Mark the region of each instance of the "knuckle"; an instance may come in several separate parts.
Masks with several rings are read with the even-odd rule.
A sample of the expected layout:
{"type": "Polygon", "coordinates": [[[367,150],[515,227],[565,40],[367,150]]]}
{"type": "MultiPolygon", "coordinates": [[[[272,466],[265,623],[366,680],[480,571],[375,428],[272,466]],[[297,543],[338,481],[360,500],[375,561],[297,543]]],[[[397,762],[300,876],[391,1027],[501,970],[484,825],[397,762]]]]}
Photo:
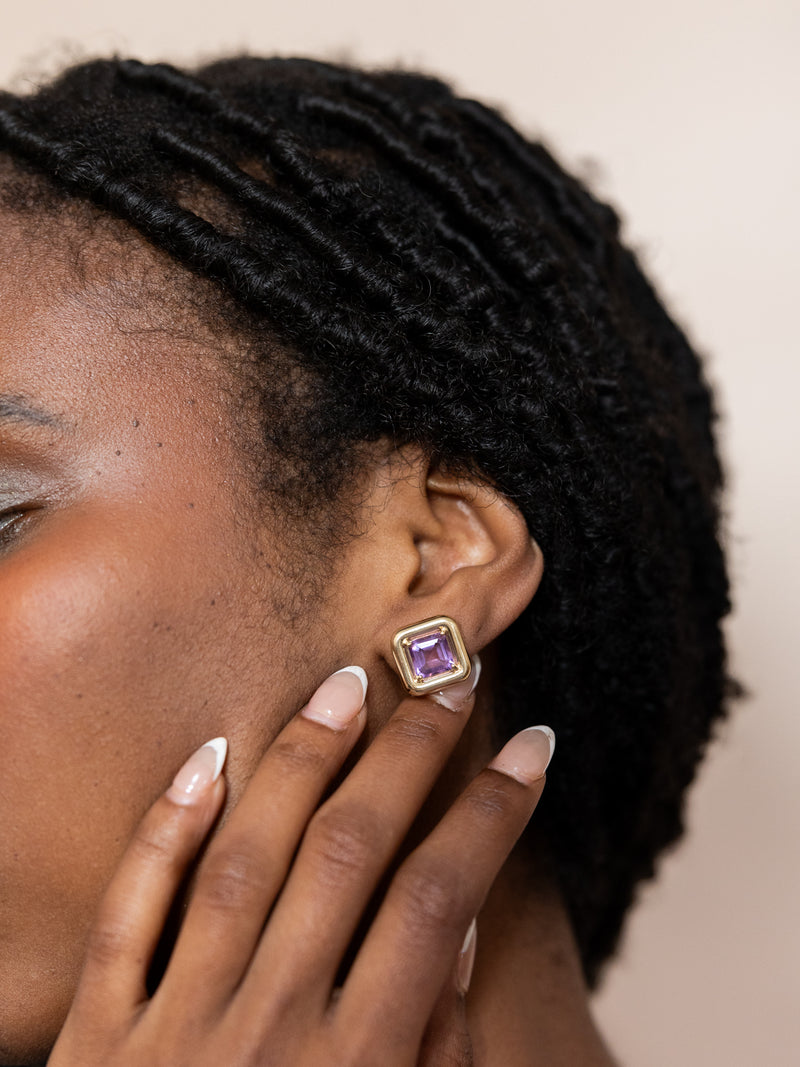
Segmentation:
{"type": "Polygon", "coordinates": [[[306,835],[306,843],[327,878],[336,882],[349,880],[360,875],[370,866],[379,842],[378,829],[374,819],[363,809],[323,806],[312,819],[306,835]]]}
{"type": "Polygon", "coordinates": [[[432,719],[402,715],[395,715],[387,725],[385,729],[388,737],[394,742],[405,748],[411,748],[415,750],[426,751],[442,739],[442,730],[440,724],[432,719]]]}
{"type": "Polygon", "coordinates": [[[111,967],[120,961],[126,954],[131,944],[132,939],[130,927],[121,919],[102,918],[99,922],[90,929],[87,941],[86,958],[89,963],[102,968],[111,967]]]}
{"type": "Polygon", "coordinates": [[[472,816],[481,822],[488,822],[494,824],[505,821],[516,813],[519,806],[505,786],[494,781],[479,781],[466,794],[464,799],[472,816]]]}
{"type": "Polygon", "coordinates": [[[271,754],[280,764],[282,772],[293,773],[305,773],[321,769],[326,764],[325,754],[315,745],[304,741],[283,739],[273,742],[271,754]]]}
{"type": "Polygon", "coordinates": [[[421,927],[423,931],[451,927],[460,929],[464,922],[464,916],[469,913],[469,903],[462,873],[453,862],[442,859],[416,857],[407,862],[398,873],[396,881],[404,909],[416,926],[421,927]]]}
{"type": "Polygon", "coordinates": [[[254,855],[242,849],[228,849],[211,853],[207,857],[196,891],[206,906],[215,911],[235,912],[248,907],[256,901],[263,899],[268,890],[268,873],[254,855]]]}
{"type": "Polygon", "coordinates": [[[174,862],[176,854],[177,838],[179,829],[173,820],[155,825],[152,821],[142,824],[132,839],[130,847],[136,860],[146,866],[162,866],[174,862]]]}

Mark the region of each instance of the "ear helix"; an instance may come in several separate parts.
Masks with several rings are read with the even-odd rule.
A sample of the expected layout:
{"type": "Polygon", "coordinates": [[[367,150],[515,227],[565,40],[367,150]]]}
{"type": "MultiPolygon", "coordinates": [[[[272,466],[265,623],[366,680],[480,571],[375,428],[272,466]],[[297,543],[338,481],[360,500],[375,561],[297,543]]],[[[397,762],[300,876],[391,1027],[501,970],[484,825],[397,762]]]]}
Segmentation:
{"type": "Polygon", "coordinates": [[[474,666],[468,654],[458,625],[452,618],[443,615],[426,619],[398,630],[392,640],[393,655],[402,680],[408,692],[412,695],[423,696],[467,680],[474,673],[474,666]]]}

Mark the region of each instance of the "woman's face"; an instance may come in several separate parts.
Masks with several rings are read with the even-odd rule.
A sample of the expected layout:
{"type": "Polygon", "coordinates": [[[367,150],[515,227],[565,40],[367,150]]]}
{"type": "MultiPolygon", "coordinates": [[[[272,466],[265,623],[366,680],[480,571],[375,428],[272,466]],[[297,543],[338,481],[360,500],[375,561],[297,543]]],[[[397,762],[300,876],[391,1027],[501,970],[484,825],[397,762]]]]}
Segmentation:
{"type": "Polygon", "coordinates": [[[321,605],[298,630],[286,626],[280,617],[293,592],[284,573],[280,538],[266,531],[239,505],[248,486],[227,431],[230,390],[210,350],[144,317],[120,255],[82,252],[82,282],[58,242],[32,238],[13,216],[0,218],[0,730],[3,768],[0,791],[0,1061],[18,1062],[52,1038],[66,1011],[80,965],[83,939],[99,896],[136,822],[188,754],[209,738],[224,733],[231,739],[230,788],[234,798],[268,740],[328,671],[345,663],[321,605]]]}

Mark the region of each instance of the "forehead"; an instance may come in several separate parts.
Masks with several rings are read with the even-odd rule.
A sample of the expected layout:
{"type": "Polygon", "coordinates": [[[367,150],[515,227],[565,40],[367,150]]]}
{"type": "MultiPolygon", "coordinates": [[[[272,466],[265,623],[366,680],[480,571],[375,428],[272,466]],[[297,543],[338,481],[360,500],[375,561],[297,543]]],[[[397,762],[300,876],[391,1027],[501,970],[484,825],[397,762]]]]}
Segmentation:
{"type": "Polygon", "coordinates": [[[39,302],[43,308],[69,302],[115,320],[120,329],[134,333],[162,329],[180,336],[191,334],[198,343],[211,341],[212,315],[197,315],[197,307],[213,305],[212,294],[198,292],[211,284],[190,274],[126,223],[85,203],[70,203],[37,211],[28,206],[18,211],[0,206],[0,267],[4,268],[4,286],[10,300],[15,298],[13,279],[7,276],[6,267],[27,286],[32,286],[40,297],[46,292],[50,300],[39,302]]]}
{"type": "Polygon", "coordinates": [[[79,214],[58,216],[2,211],[0,215],[0,394],[35,398],[39,405],[73,420],[98,423],[124,408],[139,408],[164,418],[192,399],[216,404],[222,410],[231,397],[231,384],[219,342],[199,316],[192,314],[195,301],[180,298],[192,280],[136,234],[127,233],[122,225],[79,214]]]}

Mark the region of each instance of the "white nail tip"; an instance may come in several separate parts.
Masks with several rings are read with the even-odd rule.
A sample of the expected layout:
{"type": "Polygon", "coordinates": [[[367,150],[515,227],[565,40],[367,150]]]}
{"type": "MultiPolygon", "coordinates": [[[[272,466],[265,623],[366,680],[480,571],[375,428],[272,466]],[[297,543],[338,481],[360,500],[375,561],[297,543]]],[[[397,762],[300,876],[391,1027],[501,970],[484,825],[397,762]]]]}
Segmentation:
{"type": "Polygon", "coordinates": [[[470,679],[472,683],[472,691],[476,688],[481,675],[482,663],[479,656],[476,653],[472,658],[472,673],[473,677],[470,679]]]}
{"type": "Polygon", "coordinates": [[[462,957],[469,951],[475,939],[477,927],[476,918],[473,918],[465,936],[459,955],[462,957]]]}
{"type": "Polygon", "coordinates": [[[545,734],[548,739],[549,745],[549,750],[548,765],[551,760],[555,750],[556,742],[555,732],[549,726],[543,725],[538,725],[528,729],[540,731],[545,734]]]}
{"type": "Polygon", "coordinates": [[[209,747],[213,749],[215,754],[215,767],[211,781],[213,782],[218,779],[224,765],[227,753],[228,745],[226,738],[222,737],[218,737],[206,743],[205,747],[209,747]]]}
{"type": "Polygon", "coordinates": [[[465,700],[473,693],[477,686],[481,671],[481,661],[476,654],[472,659],[472,669],[468,679],[443,688],[429,694],[430,698],[449,709],[454,710],[462,705],[465,700]]]}
{"type": "Polygon", "coordinates": [[[360,681],[362,689],[362,704],[365,700],[368,686],[368,681],[366,673],[360,666],[355,665],[351,665],[333,673],[335,674],[349,672],[355,675],[360,681]]]}
{"type": "Polygon", "coordinates": [[[458,991],[462,996],[466,995],[470,985],[475,960],[476,938],[476,918],[472,919],[458,957],[456,983],[458,991]]]}

